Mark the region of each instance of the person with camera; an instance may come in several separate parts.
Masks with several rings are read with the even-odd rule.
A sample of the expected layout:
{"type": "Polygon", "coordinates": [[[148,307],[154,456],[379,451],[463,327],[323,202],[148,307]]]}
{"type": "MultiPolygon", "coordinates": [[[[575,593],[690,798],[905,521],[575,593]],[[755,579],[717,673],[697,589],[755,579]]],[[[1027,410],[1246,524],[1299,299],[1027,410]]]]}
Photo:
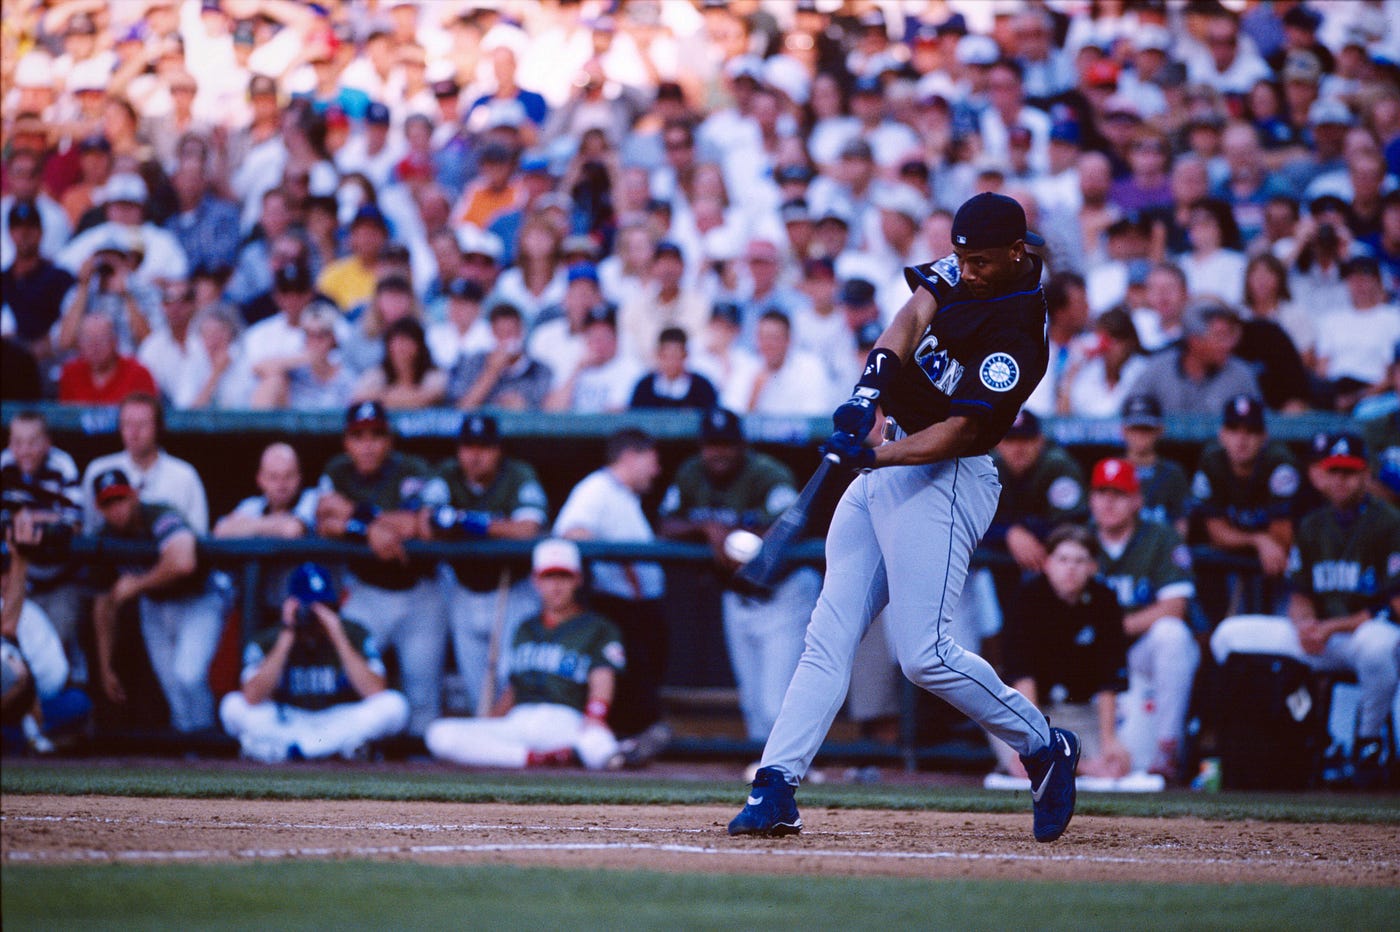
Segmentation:
{"type": "Polygon", "coordinates": [[[60,637],[43,610],[26,596],[30,552],[42,545],[42,531],[33,511],[23,510],[5,524],[5,568],[0,579],[0,719],[3,723],[3,745],[6,752],[24,747],[42,755],[56,750],[52,737],[76,730],[86,720],[92,705],[82,690],[69,685],[70,668],[60,637]]]}
{"type": "Polygon", "coordinates": [[[180,512],[168,505],[143,503],[127,473],[118,467],[98,472],[93,483],[93,496],[102,518],[96,536],[109,540],[156,544],[158,555],[153,566],[140,559],[120,565],[102,564],[94,568],[94,584],[98,590],[93,609],[97,669],[104,696],[114,706],[126,706],[129,697],[116,671],[115,660],[120,612],[134,601],[139,607],[140,628],[150,662],[168,703],[172,727],[185,734],[213,727],[214,704],[207,674],[223,629],[225,600],[216,580],[198,558],[195,532],[180,512]]]}
{"type": "Polygon", "coordinates": [[[38,546],[30,548],[26,596],[43,610],[57,631],[78,682],[86,683],[86,662],[79,644],[78,627],[83,608],[84,595],[75,563],[68,558],[67,544],[83,524],[78,468],[70,455],[52,445],[45,419],[39,412],[21,411],[10,422],[8,446],[0,454],[0,483],[6,527],[26,512],[39,533],[38,546]]]}
{"type": "Polygon", "coordinates": [[[132,273],[140,260],[130,251],[130,244],[114,238],[100,244],[97,250],[77,268],[75,284],[66,295],[53,341],[56,351],[63,355],[79,349],[82,324],[89,316],[99,315],[110,318],[116,332],[120,349],[124,354],[134,354],[139,346],[153,331],[153,322],[161,319],[160,294],[150,286],[135,280],[132,273]]]}
{"type": "Polygon", "coordinates": [[[402,693],[386,688],[386,668],[366,628],[338,614],[339,592],[327,569],[310,561],[295,568],[288,579],[287,596],[281,607],[280,623],[257,634],[244,650],[241,689],[223,697],[218,714],[226,732],[239,740],[244,757],[267,763],[328,757],[337,754],[350,760],[361,756],[367,743],[400,733],[409,721],[409,705],[402,693]]]}

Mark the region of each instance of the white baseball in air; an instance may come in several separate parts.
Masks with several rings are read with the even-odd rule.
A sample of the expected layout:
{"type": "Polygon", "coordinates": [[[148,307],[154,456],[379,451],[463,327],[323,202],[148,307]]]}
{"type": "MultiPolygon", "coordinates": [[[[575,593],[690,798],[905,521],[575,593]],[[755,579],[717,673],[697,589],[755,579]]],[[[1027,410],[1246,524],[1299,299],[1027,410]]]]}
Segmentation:
{"type": "Polygon", "coordinates": [[[758,552],[762,544],[762,539],[757,535],[747,530],[735,530],[726,537],[723,549],[726,556],[737,563],[744,564],[751,560],[758,552]]]}

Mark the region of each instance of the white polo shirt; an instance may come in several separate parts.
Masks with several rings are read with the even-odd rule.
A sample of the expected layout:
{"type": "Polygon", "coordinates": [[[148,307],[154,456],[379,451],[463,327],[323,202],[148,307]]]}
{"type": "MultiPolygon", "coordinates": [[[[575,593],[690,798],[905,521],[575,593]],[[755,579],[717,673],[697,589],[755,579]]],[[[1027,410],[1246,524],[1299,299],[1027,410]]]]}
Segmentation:
{"type": "MultiPolygon", "coordinates": [[[[643,511],[638,495],[622,483],[605,467],[590,474],[576,485],[561,508],[554,527],[555,535],[567,536],[570,531],[585,530],[594,540],[614,542],[649,542],[654,540],[654,533],[643,511]]],[[[624,564],[596,561],[592,565],[592,582],[599,592],[626,599],[657,599],[665,593],[665,577],[661,567],[653,562],[624,564]]]]}

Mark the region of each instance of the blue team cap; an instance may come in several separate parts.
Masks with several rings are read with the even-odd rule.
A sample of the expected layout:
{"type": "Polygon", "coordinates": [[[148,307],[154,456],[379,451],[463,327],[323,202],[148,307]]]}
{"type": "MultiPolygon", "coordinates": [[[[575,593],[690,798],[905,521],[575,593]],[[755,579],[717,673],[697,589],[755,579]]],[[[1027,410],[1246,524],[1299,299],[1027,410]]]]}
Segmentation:
{"type": "Polygon", "coordinates": [[[580,280],[585,280],[590,281],[596,284],[600,281],[596,267],[590,263],[576,263],[568,267],[566,275],[567,282],[570,283],[580,280]]]}
{"type": "Polygon", "coordinates": [[[372,125],[388,125],[390,122],[390,112],[388,108],[385,104],[378,102],[371,102],[366,108],[364,117],[367,124],[372,125]]]}
{"type": "Polygon", "coordinates": [[[335,583],[329,572],[322,566],[313,562],[299,564],[288,577],[288,595],[304,605],[310,605],[317,602],[332,606],[338,605],[339,599],[335,583]]]}

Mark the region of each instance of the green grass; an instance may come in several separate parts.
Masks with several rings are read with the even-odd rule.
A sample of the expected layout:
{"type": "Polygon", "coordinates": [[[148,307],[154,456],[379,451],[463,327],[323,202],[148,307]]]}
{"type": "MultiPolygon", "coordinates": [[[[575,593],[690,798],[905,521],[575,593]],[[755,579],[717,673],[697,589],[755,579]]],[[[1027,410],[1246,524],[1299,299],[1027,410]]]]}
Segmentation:
{"type": "MultiPolygon", "coordinates": [[[[107,795],[196,798],[276,799],[363,799],[532,804],[735,804],[742,799],[742,783],[589,776],[578,774],[488,774],[435,770],[416,773],[399,768],[357,767],[304,767],[264,768],[232,763],[224,766],[169,764],[88,767],[77,763],[48,764],[8,761],[0,774],[0,789],[11,794],[107,795]]],[[[1082,794],[1077,812],[1090,815],[1164,817],[1194,816],[1220,820],[1256,819],[1265,821],[1400,824],[1400,796],[1320,794],[1197,794],[1181,791],[1158,794],[1082,794]]],[[[1030,807],[1025,794],[965,788],[830,784],[805,786],[800,793],[804,809],[840,808],[1022,813],[1030,807]]]]}
{"type": "Polygon", "coordinates": [[[812,878],[587,871],[480,866],[464,867],[351,861],[195,866],[4,867],[4,923],[7,930],[108,928],[175,929],[323,928],[658,929],[810,928],[1117,929],[1146,926],[1156,929],[1392,928],[1400,911],[1400,892],[1395,889],[1330,889],[1305,887],[1138,884],[1055,885],[1022,881],[929,881],[881,878],[812,878]]]}

